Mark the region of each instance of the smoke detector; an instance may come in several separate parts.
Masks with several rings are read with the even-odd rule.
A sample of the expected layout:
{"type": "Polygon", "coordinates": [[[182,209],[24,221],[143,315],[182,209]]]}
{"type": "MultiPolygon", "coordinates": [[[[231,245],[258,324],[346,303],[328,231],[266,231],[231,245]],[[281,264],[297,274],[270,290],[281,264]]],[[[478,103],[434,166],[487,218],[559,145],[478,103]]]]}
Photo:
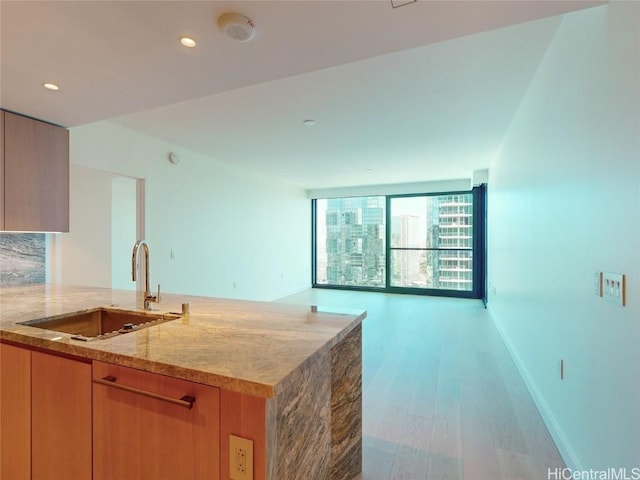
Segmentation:
{"type": "Polygon", "coordinates": [[[246,16],[238,13],[224,13],[219,17],[217,22],[219,27],[226,36],[232,40],[238,42],[248,42],[255,36],[255,26],[252,20],[246,16]]]}

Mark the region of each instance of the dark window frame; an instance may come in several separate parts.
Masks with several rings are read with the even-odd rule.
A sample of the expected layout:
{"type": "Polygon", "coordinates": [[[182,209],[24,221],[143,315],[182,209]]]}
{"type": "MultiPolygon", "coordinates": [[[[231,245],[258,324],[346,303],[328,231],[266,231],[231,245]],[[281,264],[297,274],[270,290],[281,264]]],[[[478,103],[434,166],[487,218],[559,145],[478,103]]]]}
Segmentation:
{"type": "MultiPolygon", "coordinates": [[[[471,190],[388,195],[374,195],[385,197],[385,272],[386,278],[384,287],[373,287],[345,285],[317,284],[317,218],[316,199],[312,199],[312,244],[311,248],[312,278],[312,287],[316,288],[406,294],[478,299],[484,299],[486,294],[486,187],[482,185],[471,190]],[[473,286],[471,291],[427,288],[401,287],[391,286],[391,250],[402,250],[402,248],[391,248],[391,199],[396,198],[452,195],[472,193],[473,208],[472,221],[473,228],[472,247],[473,286]]],[[[441,248],[429,248],[425,250],[448,250],[441,248]]],[[[450,250],[460,251],[464,249],[454,248],[450,250]]]]}

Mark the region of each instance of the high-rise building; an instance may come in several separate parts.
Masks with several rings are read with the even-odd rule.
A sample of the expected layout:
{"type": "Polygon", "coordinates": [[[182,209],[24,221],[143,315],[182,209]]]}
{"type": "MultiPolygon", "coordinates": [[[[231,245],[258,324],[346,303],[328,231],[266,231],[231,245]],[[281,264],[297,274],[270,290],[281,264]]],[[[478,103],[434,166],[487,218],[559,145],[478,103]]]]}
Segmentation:
{"type": "Polygon", "coordinates": [[[471,194],[453,194],[437,196],[430,213],[431,217],[429,236],[436,247],[441,249],[438,255],[434,257],[433,274],[434,288],[457,290],[473,290],[473,259],[472,255],[473,239],[473,206],[471,194]]]}
{"type": "Polygon", "coordinates": [[[385,197],[352,197],[344,198],[328,199],[326,207],[326,283],[333,285],[352,285],[378,287],[384,287],[385,283],[384,236],[385,210],[385,197]]]}

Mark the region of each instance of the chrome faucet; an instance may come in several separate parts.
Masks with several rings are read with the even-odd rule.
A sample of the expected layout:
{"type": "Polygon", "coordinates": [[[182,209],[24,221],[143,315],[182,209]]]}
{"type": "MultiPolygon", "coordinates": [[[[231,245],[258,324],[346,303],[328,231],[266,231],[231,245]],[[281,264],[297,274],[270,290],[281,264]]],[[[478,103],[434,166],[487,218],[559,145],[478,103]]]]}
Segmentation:
{"type": "Polygon", "coordinates": [[[152,295],[150,291],[149,272],[149,248],[147,244],[144,240],[138,240],[133,247],[132,260],[132,281],[136,282],[136,265],[137,255],[140,247],[143,247],[144,253],[145,279],[144,306],[144,310],[151,310],[150,303],[160,303],[160,286],[158,283],[158,288],[157,295],[152,295]]]}

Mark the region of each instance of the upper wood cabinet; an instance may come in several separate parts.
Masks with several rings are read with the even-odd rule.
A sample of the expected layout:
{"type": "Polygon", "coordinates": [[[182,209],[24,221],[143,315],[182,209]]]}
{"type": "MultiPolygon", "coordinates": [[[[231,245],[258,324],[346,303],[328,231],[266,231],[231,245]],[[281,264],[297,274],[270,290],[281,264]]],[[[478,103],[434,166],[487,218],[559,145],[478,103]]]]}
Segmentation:
{"type": "Polygon", "coordinates": [[[5,144],[4,137],[4,111],[0,111],[0,231],[4,229],[4,167],[4,148],[5,144]]]}
{"type": "Polygon", "coordinates": [[[69,134],[67,129],[13,113],[1,111],[2,145],[0,156],[0,198],[0,230],[9,231],[69,232],[69,134]]]}

